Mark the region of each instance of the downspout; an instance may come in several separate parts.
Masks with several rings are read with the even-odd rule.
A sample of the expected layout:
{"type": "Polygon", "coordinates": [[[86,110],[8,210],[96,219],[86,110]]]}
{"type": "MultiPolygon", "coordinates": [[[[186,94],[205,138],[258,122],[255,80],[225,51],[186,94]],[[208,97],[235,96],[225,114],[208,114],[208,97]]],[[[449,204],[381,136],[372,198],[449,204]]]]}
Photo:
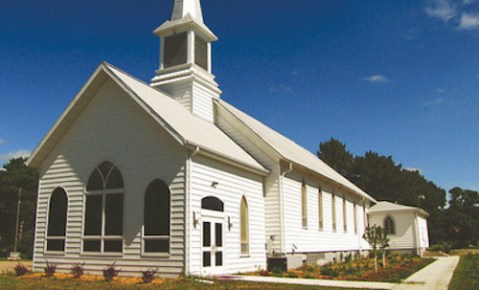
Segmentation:
{"type": "Polygon", "coordinates": [[[191,160],[195,155],[199,153],[199,148],[197,145],[194,150],[189,153],[186,161],[185,176],[185,205],[184,209],[185,215],[185,228],[184,237],[185,241],[184,246],[184,274],[189,275],[191,271],[189,262],[191,257],[190,256],[190,252],[191,244],[190,246],[191,223],[192,222],[190,213],[191,211],[190,201],[191,199],[191,160]]]}
{"type": "Polygon", "coordinates": [[[293,171],[293,163],[289,161],[288,170],[285,171],[281,173],[280,187],[279,194],[278,199],[279,197],[280,217],[280,243],[281,253],[286,254],[285,241],[285,232],[284,209],[285,211],[284,204],[284,179],[285,175],[293,171]]]}

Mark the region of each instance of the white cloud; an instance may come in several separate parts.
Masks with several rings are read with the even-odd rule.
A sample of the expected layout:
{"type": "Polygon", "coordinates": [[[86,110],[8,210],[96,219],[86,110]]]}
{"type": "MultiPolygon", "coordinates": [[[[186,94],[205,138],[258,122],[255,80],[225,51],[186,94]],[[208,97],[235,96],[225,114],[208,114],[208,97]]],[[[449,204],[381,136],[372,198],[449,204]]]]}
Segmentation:
{"type": "Polygon", "coordinates": [[[0,161],[3,162],[8,162],[10,159],[24,157],[29,157],[31,154],[31,152],[27,150],[17,150],[19,151],[4,153],[0,153],[0,161]]]}
{"type": "Polygon", "coordinates": [[[459,28],[462,29],[467,30],[478,29],[479,27],[479,16],[478,14],[474,14],[464,13],[461,18],[459,28]]]}
{"type": "Polygon", "coordinates": [[[280,84],[278,85],[274,85],[270,87],[269,91],[272,93],[278,93],[282,92],[291,93],[294,91],[293,88],[288,86],[284,84],[280,84]]]}
{"type": "Polygon", "coordinates": [[[437,88],[436,91],[437,93],[442,94],[446,93],[448,91],[445,89],[441,88],[437,88]]]}
{"type": "Polygon", "coordinates": [[[6,142],[6,141],[0,138],[0,145],[7,143],[6,142]]]}
{"type": "Polygon", "coordinates": [[[370,83],[389,83],[391,82],[386,76],[382,75],[373,75],[365,78],[362,80],[366,81],[370,83]]]}
{"type": "Polygon", "coordinates": [[[434,106],[438,106],[444,103],[445,103],[445,99],[443,98],[439,98],[435,99],[431,101],[424,103],[424,106],[432,107],[434,106]]]}
{"type": "Polygon", "coordinates": [[[432,0],[431,2],[431,6],[425,8],[425,13],[431,17],[433,17],[438,18],[444,20],[442,21],[447,21],[455,17],[456,15],[456,9],[454,5],[448,0],[432,0]]]}

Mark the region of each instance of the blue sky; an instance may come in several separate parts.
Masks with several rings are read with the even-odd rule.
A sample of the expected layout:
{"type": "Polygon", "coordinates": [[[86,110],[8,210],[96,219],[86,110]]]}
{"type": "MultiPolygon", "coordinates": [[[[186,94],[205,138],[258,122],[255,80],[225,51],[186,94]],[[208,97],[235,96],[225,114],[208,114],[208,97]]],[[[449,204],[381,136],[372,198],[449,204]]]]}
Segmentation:
{"type": "MultiPolygon", "coordinates": [[[[315,153],[320,142],[334,137],[345,143],[354,154],[362,154],[369,149],[392,157],[406,168],[419,169],[426,177],[445,189],[457,186],[479,190],[479,0],[261,0],[202,0],[205,23],[220,37],[213,47],[213,71],[223,92],[222,98],[315,153]]],[[[0,8],[0,163],[13,156],[26,155],[35,148],[101,61],[106,61],[148,82],[158,67],[159,41],[151,32],[170,16],[173,0],[102,0],[63,1],[57,0],[1,0],[0,8]]]]}

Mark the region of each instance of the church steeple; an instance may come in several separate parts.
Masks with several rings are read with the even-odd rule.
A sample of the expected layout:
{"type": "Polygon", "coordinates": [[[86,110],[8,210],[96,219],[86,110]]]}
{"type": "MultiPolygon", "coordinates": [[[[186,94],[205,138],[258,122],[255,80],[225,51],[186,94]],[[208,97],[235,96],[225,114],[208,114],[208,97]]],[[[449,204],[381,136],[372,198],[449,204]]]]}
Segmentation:
{"type": "Polygon", "coordinates": [[[150,85],[164,91],[176,99],[194,114],[208,121],[214,122],[212,98],[219,98],[221,93],[212,73],[211,62],[211,43],[218,39],[205,24],[203,18],[200,0],[174,0],[173,9],[171,19],[165,22],[153,32],[161,39],[160,54],[160,66],[150,85]]]}

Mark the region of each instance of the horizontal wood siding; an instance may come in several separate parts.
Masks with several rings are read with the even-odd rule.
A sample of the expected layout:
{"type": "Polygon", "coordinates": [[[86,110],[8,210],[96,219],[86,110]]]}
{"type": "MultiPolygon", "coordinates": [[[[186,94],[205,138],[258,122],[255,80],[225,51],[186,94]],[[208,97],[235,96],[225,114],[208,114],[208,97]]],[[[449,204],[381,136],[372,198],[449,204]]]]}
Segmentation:
{"type": "Polygon", "coordinates": [[[132,274],[140,275],[139,270],[158,267],[162,276],[176,276],[184,270],[184,187],[186,151],[128,96],[111,81],[107,81],[92,100],[42,165],[39,193],[34,253],[34,270],[41,271],[47,261],[58,264],[59,270],[68,271],[73,263],[85,263],[86,270],[98,272],[107,265],[115,262],[125,275],[132,274]],[[84,188],[92,171],[103,161],[110,161],[119,168],[123,176],[125,186],[123,228],[123,253],[115,256],[82,254],[81,249],[84,218],[84,188]],[[161,258],[141,257],[141,235],[143,223],[144,194],[148,184],[158,177],[170,186],[171,194],[171,250],[169,256],[161,258]],[[64,256],[45,253],[45,234],[47,223],[47,212],[49,199],[53,190],[58,186],[63,187],[68,194],[68,207],[66,249],[64,256]]]}
{"type": "Polygon", "coordinates": [[[214,122],[213,108],[213,104],[212,99],[215,96],[212,92],[203,86],[196,83],[194,83],[193,89],[193,93],[192,110],[193,114],[199,117],[212,123],[214,122]]]}
{"type": "Polygon", "coordinates": [[[354,203],[360,204],[360,197],[346,196],[347,231],[344,231],[343,224],[343,192],[336,188],[334,190],[336,197],[336,230],[333,230],[332,213],[332,196],[333,188],[328,184],[321,184],[323,203],[323,230],[319,226],[319,221],[318,192],[319,182],[310,177],[305,177],[307,192],[307,227],[303,228],[302,224],[301,199],[301,186],[303,177],[293,172],[282,178],[283,186],[284,204],[285,252],[289,253],[293,251],[303,253],[360,250],[369,248],[367,244],[362,238],[364,231],[364,224],[362,216],[362,207],[357,207],[357,213],[358,230],[355,234],[354,227],[354,203]]]}
{"type": "Polygon", "coordinates": [[[375,225],[384,226],[383,222],[385,217],[389,216],[393,219],[395,226],[396,234],[392,234],[388,235],[389,240],[390,238],[389,247],[392,249],[411,249],[415,248],[414,217],[414,213],[410,212],[402,213],[397,213],[393,212],[389,214],[383,213],[375,213],[369,215],[370,225],[375,225]]]}
{"type": "Polygon", "coordinates": [[[231,273],[255,270],[255,266],[265,267],[266,259],[265,250],[264,203],[262,185],[262,177],[247,173],[242,171],[197,155],[191,161],[191,211],[196,212],[199,222],[196,228],[191,227],[190,238],[190,273],[203,275],[201,249],[201,199],[210,195],[218,198],[224,202],[224,257],[225,273],[231,273]],[[249,245],[250,251],[248,257],[241,257],[240,230],[240,200],[245,195],[248,204],[249,212],[249,245]],[[231,218],[232,228],[228,231],[227,222],[227,217],[231,218]],[[216,188],[211,186],[213,182],[217,182],[216,188]]]}
{"type": "Polygon", "coordinates": [[[270,170],[270,174],[264,178],[265,215],[265,221],[267,249],[268,254],[272,254],[276,252],[282,252],[281,247],[281,235],[279,191],[279,183],[280,169],[279,162],[274,160],[271,156],[265,153],[266,149],[260,147],[260,143],[251,141],[259,138],[239,124],[237,120],[226,114],[218,113],[216,120],[217,126],[227,135],[258,161],[264,167],[270,170]]]}

